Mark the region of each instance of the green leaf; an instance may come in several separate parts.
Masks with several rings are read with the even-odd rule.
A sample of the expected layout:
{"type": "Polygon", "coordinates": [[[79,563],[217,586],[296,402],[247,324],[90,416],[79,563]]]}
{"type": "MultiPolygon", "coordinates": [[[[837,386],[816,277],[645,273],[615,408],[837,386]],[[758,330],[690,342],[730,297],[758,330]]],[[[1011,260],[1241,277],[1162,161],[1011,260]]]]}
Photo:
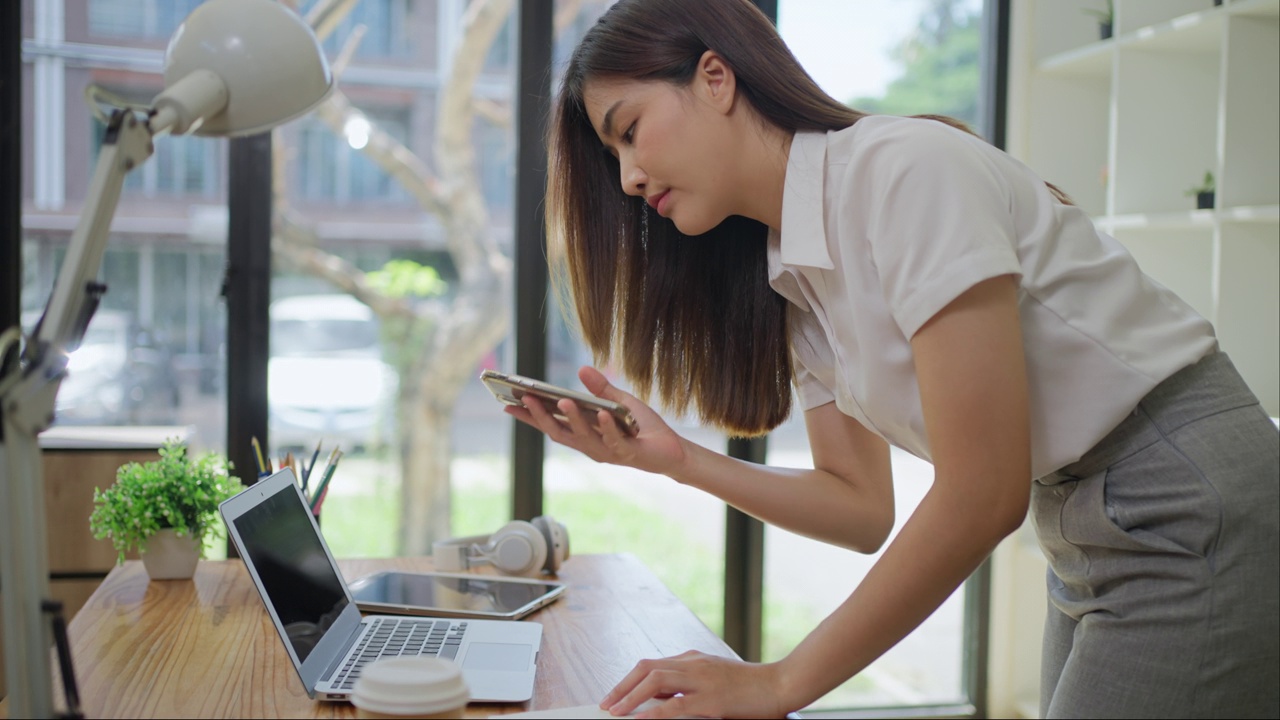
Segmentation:
{"type": "Polygon", "coordinates": [[[159,460],[143,463],[127,463],[118,469],[115,484],[106,489],[94,488],[94,510],[90,517],[90,529],[95,538],[110,538],[118,554],[118,562],[123,562],[126,551],[145,548],[147,539],[163,527],[174,527],[179,534],[196,537],[203,556],[204,537],[218,534],[217,512],[220,503],[243,489],[240,479],[229,475],[230,464],[213,452],[194,458],[177,439],[169,439],[159,450],[159,460]]]}

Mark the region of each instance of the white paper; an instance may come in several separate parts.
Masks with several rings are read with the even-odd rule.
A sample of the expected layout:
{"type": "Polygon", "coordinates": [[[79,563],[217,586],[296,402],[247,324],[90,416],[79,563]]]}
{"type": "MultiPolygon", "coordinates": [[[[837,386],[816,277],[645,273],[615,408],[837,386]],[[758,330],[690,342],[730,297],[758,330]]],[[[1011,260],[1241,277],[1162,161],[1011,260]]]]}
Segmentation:
{"type": "MultiPolygon", "coordinates": [[[[503,720],[521,718],[551,718],[567,720],[583,720],[590,719],[603,720],[608,719],[612,720],[621,717],[631,717],[631,715],[625,716],[615,716],[595,705],[583,705],[581,706],[524,712],[512,714],[491,716],[503,720]]],[[[639,706],[634,712],[638,713],[649,709],[661,703],[661,700],[649,700],[639,706]]]]}

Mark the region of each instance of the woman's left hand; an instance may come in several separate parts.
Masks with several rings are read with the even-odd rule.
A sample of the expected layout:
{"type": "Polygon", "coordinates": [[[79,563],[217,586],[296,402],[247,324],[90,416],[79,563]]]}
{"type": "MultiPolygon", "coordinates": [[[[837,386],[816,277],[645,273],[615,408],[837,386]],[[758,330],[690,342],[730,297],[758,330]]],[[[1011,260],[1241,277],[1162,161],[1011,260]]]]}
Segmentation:
{"type": "Polygon", "coordinates": [[[666,718],[695,716],[725,718],[744,717],[756,718],[783,717],[787,711],[780,702],[781,695],[779,665],[775,664],[757,664],[690,651],[671,658],[642,660],[602,701],[600,707],[616,715],[627,715],[651,698],[669,698],[639,714],[637,718],[666,718]]]}

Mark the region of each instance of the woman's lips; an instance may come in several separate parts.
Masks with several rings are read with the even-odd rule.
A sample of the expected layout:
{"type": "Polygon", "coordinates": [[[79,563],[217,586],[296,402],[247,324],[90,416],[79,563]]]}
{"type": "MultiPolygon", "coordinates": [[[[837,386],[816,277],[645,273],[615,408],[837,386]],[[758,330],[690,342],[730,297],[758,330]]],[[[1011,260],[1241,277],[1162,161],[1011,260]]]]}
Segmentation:
{"type": "Polygon", "coordinates": [[[670,189],[662,193],[651,200],[651,204],[660,216],[667,217],[666,208],[669,203],[670,189]]]}

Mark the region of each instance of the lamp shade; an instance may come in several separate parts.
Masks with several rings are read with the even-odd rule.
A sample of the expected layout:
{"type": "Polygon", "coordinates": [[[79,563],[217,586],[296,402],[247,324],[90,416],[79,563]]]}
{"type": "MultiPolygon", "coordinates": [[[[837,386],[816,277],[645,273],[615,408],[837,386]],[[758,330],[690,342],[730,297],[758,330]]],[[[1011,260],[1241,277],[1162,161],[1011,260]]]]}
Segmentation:
{"type": "Polygon", "coordinates": [[[235,136],[259,133],[307,113],[324,99],[333,85],[332,73],[313,31],[296,13],[275,0],[209,0],[195,9],[174,33],[166,51],[164,77],[166,89],[157,99],[156,107],[161,108],[167,95],[180,97],[182,107],[198,109],[200,117],[189,117],[175,126],[173,131],[208,136],[235,136]],[[185,99],[183,86],[197,88],[201,101],[185,99]]]}

